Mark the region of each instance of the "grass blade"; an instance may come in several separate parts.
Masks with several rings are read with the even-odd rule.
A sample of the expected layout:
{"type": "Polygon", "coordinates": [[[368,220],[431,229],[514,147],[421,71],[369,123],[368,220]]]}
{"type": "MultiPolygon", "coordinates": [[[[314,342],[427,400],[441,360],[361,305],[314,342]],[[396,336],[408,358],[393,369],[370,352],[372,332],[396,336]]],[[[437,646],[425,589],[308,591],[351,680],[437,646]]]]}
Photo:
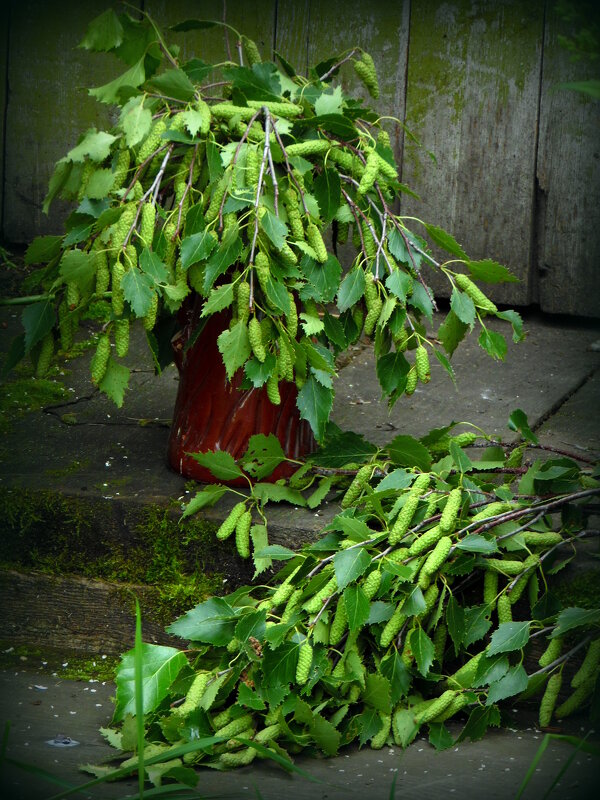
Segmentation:
{"type": "Polygon", "coordinates": [[[139,797],[143,799],[145,778],[144,757],[145,738],[143,705],[143,651],[141,617],[141,611],[137,596],[135,599],[135,615],[136,619],[135,630],[134,659],[135,699],[136,715],[136,723],[138,758],[138,777],[139,797]]]}
{"type": "Polygon", "coordinates": [[[70,783],[49,772],[42,768],[29,763],[20,761],[11,757],[5,757],[5,763],[15,766],[24,771],[41,778],[48,782],[68,789],[69,794],[75,793],[80,791],[79,787],[75,787],[70,783]]]}
{"type": "Polygon", "coordinates": [[[547,748],[550,741],[550,735],[546,733],[530,765],[523,781],[514,800],[519,800],[521,797],[535,772],[537,766],[544,753],[547,748]]]}

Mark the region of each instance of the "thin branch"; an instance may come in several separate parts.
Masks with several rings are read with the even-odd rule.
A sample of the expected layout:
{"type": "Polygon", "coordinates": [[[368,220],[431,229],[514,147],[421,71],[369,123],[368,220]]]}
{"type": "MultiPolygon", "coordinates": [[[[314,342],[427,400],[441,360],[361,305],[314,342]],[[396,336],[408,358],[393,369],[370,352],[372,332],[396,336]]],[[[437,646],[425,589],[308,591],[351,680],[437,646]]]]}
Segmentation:
{"type": "Polygon", "coordinates": [[[359,50],[359,48],[353,48],[348,55],[337,63],[333,65],[330,69],[319,78],[319,81],[322,82],[328,78],[342,65],[351,59],[359,50]]]}
{"type": "Polygon", "coordinates": [[[530,679],[535,676],[549,672],[573,656],[577,652],[591,641],[592,637],[591,634],[566,653],[555,660],[545,667],[540,669],[528,676],[530,679]]]}

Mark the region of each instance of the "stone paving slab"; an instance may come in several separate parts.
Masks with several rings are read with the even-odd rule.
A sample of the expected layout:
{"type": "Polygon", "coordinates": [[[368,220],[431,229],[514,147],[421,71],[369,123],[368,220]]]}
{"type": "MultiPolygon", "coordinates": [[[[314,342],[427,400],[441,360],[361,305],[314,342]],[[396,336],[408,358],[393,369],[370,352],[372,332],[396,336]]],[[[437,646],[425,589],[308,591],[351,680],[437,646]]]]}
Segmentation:
{"type": "MultiPolygon", "coordinates": [[[[462,743],[438,754],[421,736],[405,751],[395,747],[379,750],[350,748],[333,759],[298,757],[294,763],[320,782],[311,782],[297,775],[290,776],[269,762],[260,761],[239,770],[224,773],[206,769],[199,770],[199,789],[204,797],[237,799],[261,797],[265,800],[353,800],[429,800],[467,796],[497,800],[514,798],[544,735],[536,729],[528,711],[513,712],[508,729],[490,731],[482,741],[462,743]],[[397,778],[395,795],[390,794],[393,778],[397,778]]],[[[83,763],[97,764],[115,755],[99,734],[99,728],[110,723],[114,685],[73,681],[31,672],[0,672],[0,724],[11,721],[8,756],[40,767],[75,785],[85,783],[86,776],[77,769],[83,763]],[[80,742],[78,746],[60,749],[46,743],[60,734],[80,742]]],[[[600,759],[579,751],[553,794],[561,800],[591,800],[595,795],[600,759]]],[[[1,797],[5,800],[44,800],[60,789],[9,765],[0,776],[1,797]]],[[[523,797],[530,800],[542,797],[575,750],[566,743],[555,741],[549,745],[523,797]]],[[[82,795],[97,798],[123,798],[138,791],[135,780],[106,784],[82,795]]],[[[589,728],[575,718],[562,732],[584,736],[589,728]]],[[[449,727],[456,737],[462,726],[452,722],[449,727]]],[[[598,743],[598,735],[592,734],[589,740],[598,743]]]]}

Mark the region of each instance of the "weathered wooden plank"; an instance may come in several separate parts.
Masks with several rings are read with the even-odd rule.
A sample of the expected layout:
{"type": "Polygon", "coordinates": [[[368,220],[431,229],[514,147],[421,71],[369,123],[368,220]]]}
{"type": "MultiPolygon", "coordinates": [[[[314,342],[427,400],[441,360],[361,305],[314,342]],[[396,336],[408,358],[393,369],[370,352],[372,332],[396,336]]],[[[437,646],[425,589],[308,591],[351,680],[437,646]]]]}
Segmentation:
{"type": "Polygon", "coordinates": [[[4,4],[0,10],[0,239],[4,237],[3,215],[4,203],[4,176],[5,168],[3,154],[4,156],[5,132],[5,119],[7,99],[7,78],[10,19],[9,6],[4,4]]]}
{"type": "Polygon", "coordinates": [[[88,24],[99,13],[98,4],[93,0],[51,0],[43,4],[33,0],[12,0],[10,8],[11,20],[8,74],[9,90],[5,155],[5,194],[4,235],[11,242],[27,242],[36,234],[60,231],[66,207],[58,201],[47,216],[42,213],[42,204],[54,164],[71,147],[75,145],[79,135],[91,126],[103,127],[109,124],[109,110],[87,95],[86,87],[102,84],[115,74],[113,57],[75,49],[82,38],[88,24]]]}
{"type": "MultiPolygon", "coordinates": [[[[438,161],[436,166],[412,145],[406,144],[403,177],[423,198],[422,204],[406,199],[402,209],[452,231],[472,258],[491,257],[509,266],[522,282],[493,288],[492,297],[501,302],[527,304],[531,299],[530,273],[537,119],[544,4],[539,0],[526,4],[511,0],[483,4],[472,0],[428,0],[413,6],[411,14],[406,123],[438,161]]],[[[433,287],[447,289],[447,281],[434,276],[433,287]]]]}
{"type": "Polygon", "coordinates": [[[310,0],[278,0],[277,7],[277,27],[275,37],[275,49],[295,68],[298,73],[307,76],[309,63],[309,33],[311,22],[310,18],[311,4],[310,0]]]}
{"type": "MultiPolygon", "coordinates": [[[[192,0],[154,0],[146,4],[146,10],[162,26],[173,25],[188,19],[224,21],[238,32],[255,40],[264,59],[271,59],[275,20],[275,0],[229,0],[225,3],[221,0],[208,0],[200,5],[192,0]]],[[[187,58],[195,57],[201,58],[208,63],[221,63],[229,58],[238,63],[237,38],[235,31],[228,30],[229,55],[227,50],[225,33],[226,29],[211,28],[206,30],[193,30],[186,33],[170,34],[169,41],[175,41],[182,47],[182,57],[187,58]]]]}
{"type": "Polygon", "coordinates": [[[539,273],[539,298],[542,309],[549,312],[575,314],[581,316],[600,316],[600,204],[600,102],[578,92],[558,89],[558,83],[597,77],[597,62],[572,62],[568,52],[558,44],[557,36],[570,34],[569,26],[557,19],[553,8],[549,10],[545,38],[537,177],[539,185],[538,206],[539,215],[537,265],[539,273]]]}

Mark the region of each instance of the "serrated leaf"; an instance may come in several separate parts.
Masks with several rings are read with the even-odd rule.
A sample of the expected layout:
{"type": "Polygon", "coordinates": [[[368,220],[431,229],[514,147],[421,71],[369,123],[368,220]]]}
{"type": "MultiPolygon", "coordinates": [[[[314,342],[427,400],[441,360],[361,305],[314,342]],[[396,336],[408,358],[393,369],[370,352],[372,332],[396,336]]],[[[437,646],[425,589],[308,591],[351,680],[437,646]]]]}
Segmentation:
{"type": "Polygon", "coordinates": [[[24,354],[27,353],[51,331],[55,323],[55,311],[53,305],[50,301],[43,301],[26,306],[21,314],[21,321],[24,328],[24,354]]]}
{"type": "Polygon", "coordinates": [[[244,708],[248,708],[252,710],[264,710],[266,707],[265,703],[255,690],[254,692],[247,684],[241,682],[239,686],[237,698],[237,704],[244,708]]]}
{"type": "Polygon", "coordinates": [[[495,540],[490,540],[479,534],[471,534],[466,536],[457,543],[457,548],[466,551],[476,553],[489,554],[499,551],[495,540]]]}
{"type": "Polygon", "coordinates": [[[394,270],[386,279],[385,284],[389,291],[399,299],[402,303],[406,303],[406,299],[412,288],[413,283],[413,279],[409,274],[404,272],[401,270],[394,270]]]}
{"type": "Polygon", "coordinates": [[[284,461],[286,457],[280,442],[275,435],[271,433],[267,436],[263,434],[252,435],[249,441],[247,450],[241,459],[241,464],[244,470],[254,478],[259,481],[271,474],[278,465],[284,461]]]}
{"type": "Polygon", "coordinates": [[[139,318],[144,317],[148,311],[150,307],[154,293],[153,282],[151,278],[145,273],[141,271],[136,267],[132,267],[124,274],[121,284],[125,300],[129,303],[135,315],[139,318]]]}
{"type": "Polygon", "coordinates": [[[260,220],[261,227],[265,232],[277,250],[281,250],[285,243],[288,232],[287,226],[272,212],[267,208],[260,220]]]}
{"type": "Polygon", "coordinates": [[[478,340],[479,345],[493,358],[499,360],[504,360],[507,350],[507,344],[505,338],[500,334],[488,329],[482,330],[478,340]]]}
{"type": "Polygon", "coordinates": [[[124,396],[129,384],[130,372],[129,368],[117,362],[113,359],[109,358],[107,368],[103,378],[99,385],[99,389],[111,399],[116,404],[118,408],[122,407],[124,400],[124,396]]]}
{"type": "Polygon", "coordinates": [[[267,525],[251,525],[250,533],[250,537],[252,545],[252,555],[255,571],[253,577],[253,581],[259,574],[272,567],[272,560],[269,556],[259,555],[268,545],[268,540],[267,525]]]}
{"type": "MultiPolygon", "coordinates": [[[[319,205],[323,222],[327,224],[333,219],[340,204],[341,198],[341,188],[339,174],[337,169],[326,168],[316,178],[313,185],[313,191],[319,205]]],[[[341,87],[338,88],[341,93],[341,87]]]]}
{"type": "Polygon", "coordinates": [[[418,467],[424,472],[428,472],[431,468],[431,456],[428,450],[423,444],[413,437],[408,435],[397,435],[387,446],[387,450],[394,464],[398,466],[418,467]]]}
{"type": "Polygon", "coordinates": [[[311,375],[306,382],[300,391],[297,398],[297,404],[301,418],[308,421],[318,442],[323,439],[333,404],[333,390],[325,387],[311,375]]]}
{"type": "Polygon", "coordinates": [[[518,312],[511,310],[507,310],[496,313],[497,318],[509,321],[513,329],[513,341],[517,343],[525,339],[525,333],[523,327],[523,320],[518,312]]]}
{"type": "Polygon", "coordinates": [[[340,745],[341,735],[331,723],[319,714],[313,714],[310,728],[310,732],[318,747],[325,753],[330,756],[336,755],[340,745]]]}
{"type": "Polygon", "coordinates": [[[202,466],[208,469],[214,476],[220,480],[232,480],[244,476],[242,471],[231,454],[224,451],[206,451],[208,452],[192,453],[190,454],[193,459],[202,466]]]}
{"type": "Polygon", "coordinates": [[[151,78],[148,82],[149,85],[165,96],[186,102],[192,99],[195,94],[195,89],[187,75],[182,69],[167,69],[162,73],[151,78]]]}
{"type": "Polygon", "coordinates": [[[465,635],[465,615],[464,610],[459,604],[455,597],[451,596],[448,601],[446,613],[446,622],[449,633],[454,645],[455,654],[458,655],[462,643],[465,635]]]}
{"type": "Polygon", "coordinates": [[[194,264],[204,260],[210,255],[216,245],[218,240],[212,231],[206,229],[185,238],[184,238],[181,244],[181,266],[185,271],[194,264]]]}
{"type": "Polygon", "coordinates": [[[114,181],[114,174],[110,168],[96,169],[90,177],[85,187],[84,193],[85,197],[95,201],[106,197],[112,188],[114,181]]]}
{"type": "Polygon", "coordinates": [[[268,648],[264,654],[263,663],[263,672],[267,680],[270,685],[288,685],[294,680],[297,665],[299,644],[287,641],[281,644],[274,650],[268,648]]]}
{"type": "Polygon", "coordinates": [[[333,301],[337,292],[343,267],[333,254],[329,252],[327,260],[324,264],[317,263],[314,259],[307,256],[303,257],[300,263],[300,268],[308,282],[299,292],[302,299],[313,299],[320,302],[327,303],[333,301]]]}
{"type": "Polygon", "coordinates": [[[271,375],[275,373],[277,362],[275,355],[272,353],[267,353],[265,361],[261,363],[254,356],[244,364],[244,372],[247,377],[255,388],[259,388],[263,386],[271,375]]]}
{"type": "Polygon", "coordinates": [[[391,695],[391,688],[389,680],[381,674],[368,673],[365,679],[365,688],[362,695],[362,700],[368,705],[383,713],[389,714],[392,708],[391,695]]]}
{"type": "Polygon", "coordinates": [[[474,468],[474,464],[464,451],[455,441],[451,441],[449,451],[450,449],[450,454],[458,471],[464,474],[464,473],[468,472],[474,468]]]}
{"type": "Polygon", "coordinates": [[[458,244],[453,236],[441,228],[430,224],[425,224],[425,227],[429,235],[433,242],[448,252],[456,256],[460,259],[466,259],[468,258],[462,247],[458,244]]]}
{"type": "Polygon", "coordinates": [[[471,684],[474,688],[485,686],[496,682],[506,675],[510,666],[508,658],[505,655],[498,658],[490,658],[483,656],[478,663],[477,668],[476,675],[471,684]]]}
{"type": "Polygon", "coordinates": [[[475,280],[490,283],[513,282],[518,282],[519,280],[516,276],[512,275],[507,268],[490,259],[484,259],[476,261],[468,261],[467,265],[472,276],[475,280]]]}
{"type": "Polygon", "coordinates": [[[152,123],[152,115],[150,109],[144,107],[144,96],[141,95],[130,98],[123,108],[120,115],[120,125],[125,134],[125,140],[127,147],[131,148],[138,144],[146,137],[150,130],[152,123]]]}
{"type": "Polygon", "coordinates": [[[234,300],[234,283],[221,285],[215,289],[212,289],[207,300],[204,304],[202,309],[201,318],[223,310],[231,305],[234,300]]]}
{"type": "MultiPolygon", "coordinates": [[[[183,667],[188,663],[185,654],[175,648],[144,643],[141,645],[142,663],[143,711],[148,713],[156,709],[160,703],[167,695],[171,685],[183,667]]],[[[116,675],[116,704],[113,721],[122,721],[126,714],[136,714],[134,650],[130,650],[122,656],[120,665],[116,675]]]]}
{"type": "Polygon", "coordinates": [[[591,625],[596,625],[600,624],[600,609],[585,609],[576,607],[572,607],[563,610],[559,613],[556,626],[550,638],[556,638],[577,627],[591,625]]]}
{"type": "Polygon", "coordinates": [[[430,294],[424,286],[420,282],[415,282],[411,296],[408,298],[407,303],[413,307],[421,311],[430,323],[433,324],[433,303],[430,294]]]}
{"type": "Polygon", "coordinates": [[[467,648],[476,641],[484,637],[492,625],[490,618],[491,610],[487,604],[481,605],[464,609],[464,613],[465,631],[462,642],[467,648]]]}
{"type": "Polygon", "coordinates": [[[47,264],[60,254],[62,236],[37,236],[29,245],[25,253],[24,260],[27,265],[40,264],[47,264]]]}
{"type": "Polygon", "coordinates": [[[335,468],[343,467],[346,463],[357,461],[362,462],[368,459],[377,449],[374,445],[366,440],[362,435],[349,431],[343,431],[330,422],[326,431],[326,438],[317,451],[310,457],[311,463],[321,466],[335,468]]]}
{"type": "Polygon", "coordinates": [[[490,656],[504,652],[509,652],[521,649],[526,645],[529,640],[530,630],[530,621],[524,622],[512,622],[500,624],[498,628],[492,635],[490,643],[487,649],[487,655],[490,656]]]}
{"type": "Polygon", "coordinates": [[[435,651],[433,643],[427,634],[421,628],[417,628],[410,633],[409,640],[409,644],[416,661],[418,670],[423,676],[427,675],[433,662],[435,651]]]}
{"type": "Polygon", "coordinates": [[[208,292],[216,280],[233,264],[237,261],[242,250],[242,241],[239,235],[239,229],[235,227],[226,232],[220,245],[211,254],[207,261],[204,273],[203,286],[204,294],[208,292]]]}
{"type": "Polygon", "coordinates": [[[315,114],[319,115],[328,114],[337,114],[342,112],[343,101],[342,86],[338,86],[334,89],[330,88],[322,92],[315,102],[314,105],[315,114]]]}
{"type": "Polygon", "coordinates": [[[73,163],[66,158],[62,158],[56,163],[51,177],[49,182],[48,191],[44,199],[42,206],[42,210],[44,214],[48,214],[52,201],[61,191],[67,182],[71,174],[73,167],[73,163]]]}
{"type": "Polygon", "coordinates": [[[182,519],[191,516],[203,508],[212,506],[226,493],[227,489],[219,484],[214,484],[203,489],[197,492],[195,496],[187,503],[182,514],[182,519]]]}
{"type": "Polygon", "coordinates": [[[233,637],[238,618],[235,610],[222,598],[212,597],[196,606],[177,619],[167,628],[168,632],[186,640],[204,642],[218,646],[226,646],[233,637]]]}
{"type": "Polygon", "coordinates": [[[469,326],[462,322],[455,313],[451,309],[438,331],[438,338],[447,353],[451,356],[460,342],[462,341],[467,331],[469,326]]]}
{"type": "Polygon", "coordinates": [[[119,91],[125,87],[138,87],[145,81],[145,55],[143,55],[132,67],[117,78],[104,85],[94,88],[88,90],[88,94],[96,98],[100,102],[110,104],[119,102],[119,91]]]}
{"type": "Polygon", "coordinates": [[[71,282],[75,283],[84,295],[88,294],[92,291],[92,287],[95,279],[96,266],[94,254],[87,253],[77,249],[73,249],[64,253],[60,262],[59,274],[63,279],[65,283],[71,282]]]}
{"type": "Polygon", "coordinates": [[[368,741],[374,737],[382,728],[382,722],[378,711],[374,708],[366,707],[362,712],[357,719],[359,734],[359,745],[362,747],[368,741]]]}
{"type": "Polygon", "coordinates": [[[434,747],[436,751],[441,751],[453,746],[454,742],[453,736],[443,723],[429,723],[429,743],[434,747]]]}
{"type": "Polygon", "coordinates": [[[348,618],[348,625],[351,633],[359,630],[366,622],[369,617],[370,609],[370,603],[364,592],[360,586],[354,584],[346,587],[344,591],[343,596],[348,618]]]}
{"type": "Polygon", "coordinates": [[[139,267],[146,275],[150,277],[154,284],[158,284],[167,280],[168,276],[166,267],[157,254],[145,247],[141,253],[139,259],[139,267]]]}
{"type": "Polygon", "coordinates": [[[337,296],[337,306],[340,312],[342,313],[357,303],[364,294],[365,282],[363,269],[357,268],[348,273],[341,283],[337,296]]]}
{"type": "Polygon", "coordinates": [[[309,337],[314,336],[321,332],[324,328],[324,323],[317,314],[312,315],[307,312],[302,312],[298,315],[301,321],[301,325],[305,335],[309,337]]]}
{"type": "Polygon", "coordinates": [[[455,286],[452,291],[451,300],[451,308],[462,323],[471,326],[475,323],[476,317],[476,309],[473,300],[465,293],[459,291],[455,286]]]}
{"type": "Polygon", "coordinates": [[[484,708],[478,705],[471,713],[467,722],[456,741],[458,743],[466,740],[467,738],[476,741],[480,740],[485,734],[489,726],[498,726],[500,723],[500,712],[496,706],[491,706],[484,708]]]}
{"type": "Polygon", "coordinates": [[[333,560],[338,587],[340,591],[363,574],[370,565],[372,560],[366,549],[362,547],[357,547],[347,550],[343,550],[336,553],[333,560]]]}
{"type": "Polygon", "coordinates": [[[498,701],[518,694],[522,692],[527,688],[528,682],[528,676],[523,666],[520,664],[510,668],[506,674],[498,681],[490,685],[486,702],[486,706],[490,706],[498,701]]]}
{"type": "Polygon", "coordinates": [[[538,439],[532,431],[529,425],[527,415],[520,409],[515,409],[510,413],[508,425],[509,429],[520,433],[525,440],[534,444],[538,444],[538,439]]]}
{"type": "Polygon", "coordinates": [[[246,324],[241,320],[231,329],[227,329],[220,334],[217,340],[217,346],[222,355],[229,381],[238,369],[243,366],[251,354],[251,349],[248,336],[248,330],[246,324]]]}
{"type": "Polygon", "coordinates": [[[102,162],[107,158],[110,152],[110,147],[117,137],[104,131],[98,131],[94,128],[88,130],[76,147],[68,152],[67,158],[76,163],[83,163],[86,157],[95,162],[102,162]]]}
{"type": "Polygon", "coordinates": [[[109,51],[119,46],[123,40],[123,28],[116,13],[111,9],[109,9],[91,21],[79,46],[85,49],[95,51],[109,51]]]}
{"type": "Polygon", "coordinates": [[[413,712],[406,708],[402,708],[394,713],[393,722],[393,727],[395,735],[400,739],[401,747],[406,748],[412,742],[418,733],[419,727],[415,720],[413,712]]]}
{"type": "Polygon", "coordinates": [[[406,383],[406,377],[410,369],[410,365],[403,353],[398,351],[394,351],[380,357],[376,360],[376,368],[377,378],[385,395],[392,395],[401,385],[403,388],[406,383]]]}
{"type": "Polygon", "coordinates": [[[192,108],[181,113],[181,116],[191,136],[195,137],[201,127],[203,120],[203,115],[197,110],[192,108]]]}
{"type": "Polygon", "coordinates": [[[423,593],[419,586],[415,586],[405,600],[402,606],[403,613],[407,616],[416,616],[422,614],[426,609],[426,604],[423,593]]]}
{"type": "Polygon", "coordinates": [[[400,699],[404,696],[408,694],[412,680],[411,674],[404,664],[398,651],[394,649],[391,653],[386,656],[380,663],[379,670],[384,677],[388,680],[390,687],[391,706],[395,707],[400,699]]]}
{"type": "Polygon", "coordinates": [[[296,506],[303,507],[306,505],[306,501],[302,494],[297,490],[284,485],[265,483],[257,483],[254,487],[253,492],[254,496],[262,503],[271,502],[286,502],[296,506]]]}
{"type": "Polygon", "coordinates": [[[264,638],[266,627],[266,610],[255,610],[241,616],[235,628],[234,635],[240,642],[245,643],[251,637],[255,638],[261,642],[264,638]]]}

